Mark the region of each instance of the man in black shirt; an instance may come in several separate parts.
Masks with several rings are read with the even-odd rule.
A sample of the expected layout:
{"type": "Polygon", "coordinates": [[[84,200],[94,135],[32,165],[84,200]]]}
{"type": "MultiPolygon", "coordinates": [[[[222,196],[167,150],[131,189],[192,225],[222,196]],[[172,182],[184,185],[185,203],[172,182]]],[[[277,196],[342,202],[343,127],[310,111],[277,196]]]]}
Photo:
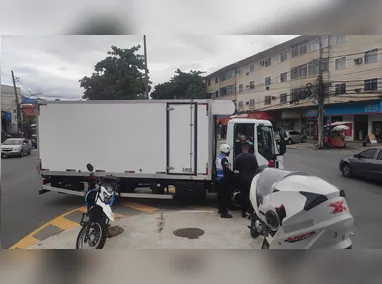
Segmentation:
{"type": "Polygon", "coordinates": [[[259,167],[257,159],[255,155],[248,152],[250,147],[249,143],[242,143],[242,153],[237,156],[234,163],[234,169],[238,171],[239,173],[238,179],[241,192],[242,204],[242,217],[247,217],[247,212],[250,207],[249,194],[250,189],[252,180],[254,178],[255,174],[259,167]]]}

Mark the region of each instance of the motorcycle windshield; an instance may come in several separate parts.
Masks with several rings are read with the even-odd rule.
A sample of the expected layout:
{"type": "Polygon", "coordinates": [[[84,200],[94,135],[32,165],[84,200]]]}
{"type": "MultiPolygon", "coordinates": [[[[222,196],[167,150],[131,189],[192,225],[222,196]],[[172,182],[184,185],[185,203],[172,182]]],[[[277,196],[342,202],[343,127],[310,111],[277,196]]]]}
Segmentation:
{"type": "Polygon", "coordinates": [[[301,173],[297,172],[282,170],[275,168],[265,168],[261,173],[258,180],[257,179],[256,188],[256,196],[257,206],[260,206],[262,204],[264,197],[274,192],[276,184],[279,182],[286,177],[292,175],[301,173]]]}

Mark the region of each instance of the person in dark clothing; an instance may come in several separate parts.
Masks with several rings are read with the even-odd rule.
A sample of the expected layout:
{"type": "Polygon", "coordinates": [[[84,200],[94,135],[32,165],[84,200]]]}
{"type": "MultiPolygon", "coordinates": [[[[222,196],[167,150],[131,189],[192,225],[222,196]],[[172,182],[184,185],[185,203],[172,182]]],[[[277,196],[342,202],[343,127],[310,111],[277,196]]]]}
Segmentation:
{"type": "Polygon", "coordinates": [[[255,155],[248,152],[251,146],[247,143],[242,143],[242,153],[237,156],[234,163],[234,170],[238,171],[239,173],[238,179],[241,192],[242,208],[242,218],[247,217],[247,211],[249,210],[250,206],[249,194],[252,181],[259,167],[257,159],[255,155]]]}
{"type": "Polygon", "coordinates": [[[231,171],[231,166],[227,158],[230,154],[231,150],[231,146],[227,144],[222,144],[220,147],[220,155],[216,159],[216,166],[218,185],[218,207],[221,218],[232,218],[232,215],[228,214],[228,204],[230,192],[232,190],[234,181],[234,175],[232,169],[231,171]]]}

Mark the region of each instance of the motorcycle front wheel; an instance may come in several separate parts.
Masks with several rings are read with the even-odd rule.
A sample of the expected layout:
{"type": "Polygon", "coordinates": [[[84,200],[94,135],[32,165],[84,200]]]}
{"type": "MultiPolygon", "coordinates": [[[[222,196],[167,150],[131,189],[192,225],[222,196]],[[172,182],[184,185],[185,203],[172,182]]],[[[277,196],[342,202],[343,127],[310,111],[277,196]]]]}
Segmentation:
{"type": "Polygon", "coordinates": [[[108,231],[108,227],[106,223],[101,221],[96,222],[90,222],[84,225],[81,229],[78,235],[76,243],[76,249],[103,249],[106,241],[108,231]]]}

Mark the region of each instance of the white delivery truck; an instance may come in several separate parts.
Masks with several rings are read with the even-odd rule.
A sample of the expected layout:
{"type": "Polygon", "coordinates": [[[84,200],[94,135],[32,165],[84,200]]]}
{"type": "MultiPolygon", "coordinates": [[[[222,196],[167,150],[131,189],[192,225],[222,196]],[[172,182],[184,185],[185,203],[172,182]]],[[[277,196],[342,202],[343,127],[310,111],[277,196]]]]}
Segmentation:
{"type": "MultiPolygon", "coordinates": [[[[155,198],[167,199],[178,198],[204,198],[207,192],[215,192],[215,159],[221,142],[216,139],[217,115],[232,115],[235,110],[234,102],[227,100],[149,100],[145,101],[38,101],[37,136],[40,164],[40,173],[43,179],[40,195],[50,191],[68,194],[83,195],[87,192],[86,178],[90,175],[86,167],[88,163],[93,164],[99,176],[112,175],[121,178],[120,197],[155,198]]],[[[234,162],[234,154],[240,145],[236,140],[241,134],[253,139],[253,149],[260,165],[269,164],[282,168],[282,156],[286,150],[285,144],[277,144],[271,121],[239,118],[230,120],[227,127],[226,143],[233,146],[233,152],[230,156],[230,163],[234,162]]],[[[231,197],[232,206],[238,207],[239,190],[233,189],[231,197]]]]}

